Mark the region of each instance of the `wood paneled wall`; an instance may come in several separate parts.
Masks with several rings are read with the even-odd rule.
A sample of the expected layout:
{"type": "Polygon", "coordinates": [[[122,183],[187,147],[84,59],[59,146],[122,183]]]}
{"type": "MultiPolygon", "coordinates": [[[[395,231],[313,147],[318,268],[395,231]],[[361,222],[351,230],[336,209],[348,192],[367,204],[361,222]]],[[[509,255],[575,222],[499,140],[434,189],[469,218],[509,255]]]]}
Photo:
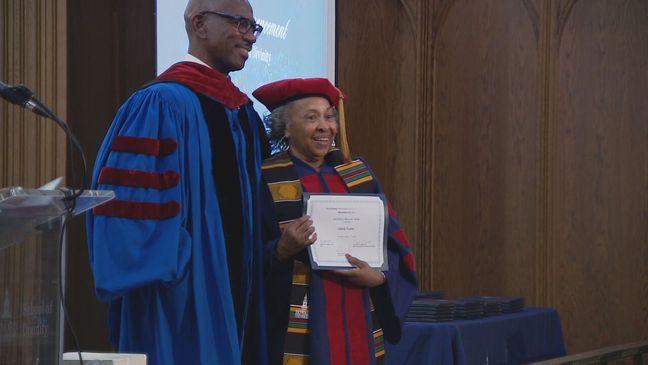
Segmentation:
{"type": "MultiPolygon", "coordinates": [[[[56,304],[58,278],[57,274],[58,246],[50,244],[57,241],[59,230],[55,226],[46,238],[41,234],[0,251],[0,296],[4,304],[3,323],[5,327],[1,337],[0,364],[32,363],[56,359],[59,351],[58,343],[54,341],[59,329],[57,321],[59,310],[56,304]]],[[[34,92],[36,97],[62,118],[66,118],[66,92],[67,88],[66,55],[66,1],[34,0],[3,0],[0,4],[0,81],[12,85],[23,84],[34,92]]],[[[36,188],[56,177],[66,175],[66,138],[64,132],[53,122],[0,99],[0,187],[19,186],[27,188],[36,188]]]]}
{"type": "Polygon", "coordinates": [[[412,239],[418,265],[421,289],[444,289],[449,297],[477,294],[525,296],[530,305],[557,307],[561,315],[568,349],[571,353],[648,338],[648,98],[648,3],[641,0],[497,0],[416,0],[382,1],[359,0],[354,2],[338,1],[338,78],[341,88],[350,94],[346,103],[352,149],[371,161],[412,239]]]}
{"type": "Polygon", "coordinates": [[[555,28],[555,41],[552,47],[551,106],[548,158],[548,202],[549,210],[547,236],[551,262],[549,300],[563,313],[565,330],[575,348],[596,347],[648,338],[648,1],[603,1],[569,2],[557,9],[560,21],[555,28]]]}
{"type": "MultiPolygon", "coordinates": [[[[367,156],[393,204],[398,208],[399,219],[408,229],[411,240],[419,233],[414,229],[419,206],[416,202],[416,191],[420,187],[418,169],[417,133],[421,128],[417,112],[417,95],[416,10],[409,5],[405,7],[397,1],[337,1],[338,70],[337,75],[338,85],[346,95],[345,103],[349,140],[352,154],[367,156]]],[[[429,265],[421,265],[419,260],[419,269],[424,271],[423,277],[430,277],[429,265]]]]}
{"type": "MultiPolygon", "coordinates": [[[[66,86],[67,82],[66,61],[66,1],[32,0],[3,0],[0,5],[0,81],[11,85],[24,84],[37,94],[36,96],[62,118],[66,118],[66,86]]],[[[56,177],[65,175],[66,153],[65,134],[53,123],[26,110],[0,99],[0,187],[13,186],[22,186],[26,188],[35,188],[56,177]]]]}
{"type": "MultiPolygon", "coordinates": [[[[85,148],[91,172],[97,152],[112,120],[122,102],[133,92],[155,77],[155,0],[104,0],[100,1],[68,0],[68,29],[70,42],[68,48],[69,83],[68,88],[69,122],[81,143],[85,148]]],[[[71,320],[79,334],[81,347],[87,350],[111,350],[108,338],[107,305],[99,302],[95,295],[93,277],[90,269],[85,230],[85,215],[74,220],[69,228],[67,277],[68,289],[67,296],[70,304],[71,320]]],[[[69,330],[66,334],[66,349],[72,349],[74,345],[69,330]]]]}

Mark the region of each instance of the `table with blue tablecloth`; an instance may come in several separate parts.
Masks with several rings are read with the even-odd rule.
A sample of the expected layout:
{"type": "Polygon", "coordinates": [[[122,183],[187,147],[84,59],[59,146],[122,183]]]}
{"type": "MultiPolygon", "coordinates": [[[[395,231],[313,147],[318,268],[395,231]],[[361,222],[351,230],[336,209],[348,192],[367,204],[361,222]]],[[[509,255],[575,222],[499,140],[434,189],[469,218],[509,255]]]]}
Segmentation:
{"type": "Polygon", "coordinates": [[[520,312],[476,319],[445,322],[405,322],[403,326],[403,336],[398,344],[387,344],[386,349],[387,364],[398,365],[449,364],[486,364],[490,365],[503,364],[520,364],[562,356],[566,354],[560,319],[556,310],[548,308],[527,308],[520,312]]]}

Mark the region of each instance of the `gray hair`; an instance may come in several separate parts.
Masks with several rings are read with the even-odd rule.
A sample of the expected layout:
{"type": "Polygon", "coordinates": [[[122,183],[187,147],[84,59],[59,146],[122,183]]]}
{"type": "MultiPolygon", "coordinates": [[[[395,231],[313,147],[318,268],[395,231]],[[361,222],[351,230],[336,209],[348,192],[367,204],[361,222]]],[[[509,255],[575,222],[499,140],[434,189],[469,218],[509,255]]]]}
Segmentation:
{"type": "Polygon", "coordinates": [[[289,103],[284,105],[283,105],[276,108],[266,117],[267,123],[270,129],[269,134],[269,138],[273,140],[281,140],[285,136],[285,132],[287,125],[289,121],[289,103]]]}
{"type": "MultiPolygon", "coordinates": [[[[269,128],[269,133],[268,135],[271,140],[280,140],[284,138],[286,129],[289,122],[289,113],[292,102],[288,103],[275,108],[270,114],[266,116],[266,124],[269,128]]],[[[333,109],[335,116],[336,122],[338,119],[338,113],[335,107],[333,109]]]]}
{"type": "MultiPolygon", "coordinates": [[[[289,113],[292,102],[277,107],[269,114],[264,117],[264,123],[268,131],[268,137],[273,154],[285,150],[289,148],[289,142],[285,137],[286,128],[290,122],[289,113]]],[[[336,121],[338,120],[338,113],[336,108],[333,108],[336,121]]]]}

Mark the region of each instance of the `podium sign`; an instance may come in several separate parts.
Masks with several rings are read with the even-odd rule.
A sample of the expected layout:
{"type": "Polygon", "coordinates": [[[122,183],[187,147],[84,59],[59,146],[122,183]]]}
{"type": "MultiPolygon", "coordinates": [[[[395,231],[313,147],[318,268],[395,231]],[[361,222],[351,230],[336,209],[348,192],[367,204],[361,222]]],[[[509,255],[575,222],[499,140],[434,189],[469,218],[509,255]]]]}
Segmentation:
{"type": "MultiPolygon", "coordinates": [[[[0,364],[57,364],[61,363],[62,345],[62,321],[59,294],[59,260],[60,254],[59,239],[65,212],[64,193],[60,191],[46,191],[17,188],[0,188],[0,364]]],[[[115,197],[111,191],[87,191],[78,198],[73,214],[78,214],[115,197]]]]}

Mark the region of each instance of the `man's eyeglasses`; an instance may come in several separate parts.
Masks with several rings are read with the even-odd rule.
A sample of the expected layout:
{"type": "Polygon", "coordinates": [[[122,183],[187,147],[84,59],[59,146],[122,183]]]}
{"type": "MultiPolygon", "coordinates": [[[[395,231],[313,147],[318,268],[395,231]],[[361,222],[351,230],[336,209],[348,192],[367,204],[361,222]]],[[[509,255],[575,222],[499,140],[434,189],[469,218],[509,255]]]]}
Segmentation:
{"type": "Polygon", "coordinates": [[[232,15],[220,12],[210,11],[203,11],[199,14],[213,14],[230,20],[236,23],[238,31],[243,34],[248,33],[252,28],[252,32],[255,37],[259,36],[263,30],[263,27],[252,20],[245,17],[232,15]]]}

